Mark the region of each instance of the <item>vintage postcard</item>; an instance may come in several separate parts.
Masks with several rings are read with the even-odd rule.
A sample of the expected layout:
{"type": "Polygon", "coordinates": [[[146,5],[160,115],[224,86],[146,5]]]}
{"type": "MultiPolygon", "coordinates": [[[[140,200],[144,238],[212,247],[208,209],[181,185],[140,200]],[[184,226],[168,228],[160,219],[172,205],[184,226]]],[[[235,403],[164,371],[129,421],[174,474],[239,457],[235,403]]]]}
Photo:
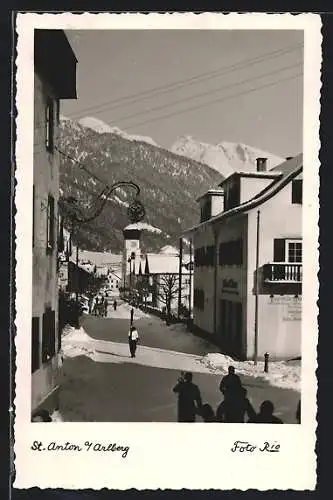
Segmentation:
{"type": "Polygon", "coordinates": [[[17,35],[16,80],[15,206],[16,268],[16,364],[14,414],[15,488],[114,489],[312,490],[316,487],[317,300],[318,296],[319,128],[321,76],[321,19],[315,14],[199,14],[17,13],[14,20],[17,35]]]}

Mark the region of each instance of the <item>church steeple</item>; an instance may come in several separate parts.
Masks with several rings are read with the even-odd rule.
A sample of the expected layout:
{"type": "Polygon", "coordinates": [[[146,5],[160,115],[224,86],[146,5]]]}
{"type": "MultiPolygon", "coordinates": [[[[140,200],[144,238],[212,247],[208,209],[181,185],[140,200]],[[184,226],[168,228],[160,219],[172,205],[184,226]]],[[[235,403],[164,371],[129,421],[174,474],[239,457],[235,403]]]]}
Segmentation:
{"type": "Polygon", "coordinates": [[[138,224],[131,224],[123,229],[124,240],[123,259],[123,276],[125,286],[129,286],[130,278],[130,273],[138,272],[140,264],[141,255],[140,244],[140,239],[142,230],[138,224]]]}

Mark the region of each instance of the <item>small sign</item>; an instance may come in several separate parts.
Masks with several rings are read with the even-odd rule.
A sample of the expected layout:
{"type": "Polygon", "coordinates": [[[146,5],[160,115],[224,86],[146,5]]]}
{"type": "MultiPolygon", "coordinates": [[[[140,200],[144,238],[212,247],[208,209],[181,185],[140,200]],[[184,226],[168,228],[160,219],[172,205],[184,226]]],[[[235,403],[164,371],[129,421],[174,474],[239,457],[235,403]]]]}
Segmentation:
{"type": "Polygon", "coordinates": [[[222,281],[222,292],[224,292],[238,294],[238,283],[234,280],[230,278],[227,278],[222,281]]]}

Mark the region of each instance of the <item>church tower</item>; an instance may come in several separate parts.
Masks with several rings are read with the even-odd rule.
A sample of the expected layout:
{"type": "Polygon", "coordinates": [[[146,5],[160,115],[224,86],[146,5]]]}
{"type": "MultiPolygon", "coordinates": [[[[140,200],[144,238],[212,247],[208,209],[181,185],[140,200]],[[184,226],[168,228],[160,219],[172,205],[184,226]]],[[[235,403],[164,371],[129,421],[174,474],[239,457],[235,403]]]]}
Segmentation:
{"type": "Polygon", "coordinates": [[[142,230],[140,229],[138,224],[131,224],[123,229],[124,240],[124,244],[122,266],[123,286],[129,287],[131,285],[130,281],[132,278],[132,285],[136,281],[133,279],[134,275],[138,273],[140,262],[141,255],[140,244],[140,239],[142,230]]]}

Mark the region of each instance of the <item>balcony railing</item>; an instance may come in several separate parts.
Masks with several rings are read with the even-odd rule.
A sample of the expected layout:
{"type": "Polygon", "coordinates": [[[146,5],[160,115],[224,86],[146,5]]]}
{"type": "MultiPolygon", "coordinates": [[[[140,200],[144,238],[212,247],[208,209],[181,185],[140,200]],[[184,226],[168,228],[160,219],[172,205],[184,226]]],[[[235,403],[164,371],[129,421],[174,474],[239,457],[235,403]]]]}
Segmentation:
{"type": "Polygon", "coordinates": [[[263,265],[263,276],[265,282],[300,283],[302,282],[302,263],[271,263],[263,265]]]}

